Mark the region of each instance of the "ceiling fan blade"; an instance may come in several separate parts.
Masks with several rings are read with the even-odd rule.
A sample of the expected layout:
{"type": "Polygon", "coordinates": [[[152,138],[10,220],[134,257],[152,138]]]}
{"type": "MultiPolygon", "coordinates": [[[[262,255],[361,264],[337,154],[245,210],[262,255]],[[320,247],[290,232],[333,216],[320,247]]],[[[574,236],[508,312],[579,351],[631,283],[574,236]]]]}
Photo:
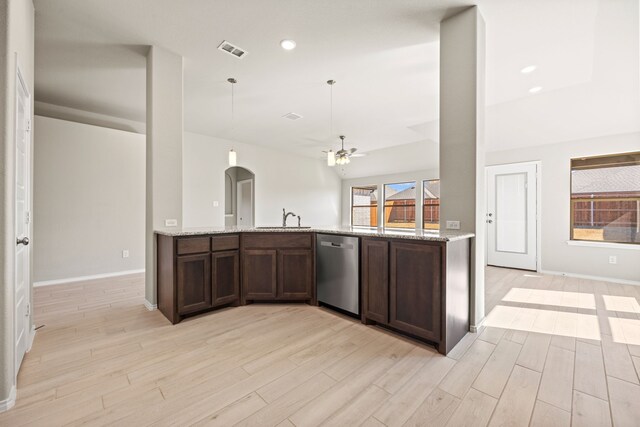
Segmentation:
{"type": "Polygon", "coordinates": [[[352,154],[357,151],[357,148],[352,148],[349,150],[349,154],[352,154]]]}
{"type": "Polygon", "coordinates": [[[349,157],[356,158],[363,157],[367,156],[367,153],[356,153],[354,154],[353,154],[349,157]]]}

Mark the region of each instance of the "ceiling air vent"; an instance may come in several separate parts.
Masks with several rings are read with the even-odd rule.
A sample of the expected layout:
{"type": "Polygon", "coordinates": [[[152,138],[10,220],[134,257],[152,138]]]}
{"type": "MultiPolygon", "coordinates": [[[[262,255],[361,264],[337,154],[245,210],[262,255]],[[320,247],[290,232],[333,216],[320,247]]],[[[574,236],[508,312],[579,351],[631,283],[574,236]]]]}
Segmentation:
{"type": "Polygon", "coordinates": [[[247,51],[243,49],[224,40],[218,47],[218,49],[231,55],[237,58],[241,59],[247,55],[248,53],[247,51]]]}
{"type": "Polygon", "coordinates": [[[282,118],[285,118],[294,121],[299,119],[303,117],[302,116],[298,114],[291,112],[282,116],[282,118]]]}

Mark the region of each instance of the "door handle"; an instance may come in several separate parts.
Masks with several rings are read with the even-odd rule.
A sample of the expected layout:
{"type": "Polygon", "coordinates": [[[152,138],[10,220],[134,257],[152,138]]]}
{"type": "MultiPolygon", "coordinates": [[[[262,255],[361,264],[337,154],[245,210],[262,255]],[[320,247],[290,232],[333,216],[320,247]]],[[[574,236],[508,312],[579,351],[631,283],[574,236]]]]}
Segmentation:
{"type": "Polygon", "coordinates": [[[16,242],[17,245],[21,244],[26,246],[29,245],[30,242],[28,237],[24,237],[21,239],[17,239],[16,242]]]}

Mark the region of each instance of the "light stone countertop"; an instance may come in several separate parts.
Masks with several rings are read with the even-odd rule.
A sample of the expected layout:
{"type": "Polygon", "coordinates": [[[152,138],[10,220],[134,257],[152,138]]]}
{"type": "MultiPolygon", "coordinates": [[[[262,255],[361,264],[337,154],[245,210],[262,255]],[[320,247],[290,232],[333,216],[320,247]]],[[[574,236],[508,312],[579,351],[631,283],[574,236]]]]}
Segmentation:
{"type": "Polygon", "coordinates": [[[236,233],[251,233],[255,232],[268,233],[297,232],[306,232],[330,234],[371,237],[382,237],[415,240],[445,242],[465,239],[474,237],[473,233],[448,230],[441,232],[437,230],[409,230],[342,226],[312,227],[303,228],[291,227],[238,227],[232,226],[227,227],[185,228],[177,228],[169,227],[155,230],[155,233],[171,237],[206,235],[236,233]]]}

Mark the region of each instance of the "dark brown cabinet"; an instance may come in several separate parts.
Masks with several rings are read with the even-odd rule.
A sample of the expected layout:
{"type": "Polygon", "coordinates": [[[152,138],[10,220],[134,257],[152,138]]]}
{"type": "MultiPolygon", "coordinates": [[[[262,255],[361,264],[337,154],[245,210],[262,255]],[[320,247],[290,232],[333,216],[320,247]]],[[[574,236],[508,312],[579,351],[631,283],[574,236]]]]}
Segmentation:
{"type": "Polygon", "coordinates": [[[393,327],[405,332],[433,341],[440,341],[441,268],[442,246],[420,243],[403,243],[391,242],[390,247],[390,264],[389,303],[390,309],[389,324],[393,327]]]}
{"type": "Polygon", "coordinates": [[[240,303],[240,276],[239,235],[181,237],[174,237],[158,235],[158,308],[174,324],[179,322],[184,317],[201,313],[216,307],[240,303]]]}
{"type": "Polygon", "coordinates": [[[178,314],[182,315],[205,310],[212,307],[211,267],[211,259],[209,253],[204,253],[206,254],[178,256],[176,264],[177,270],[177,308],[178,314]]]}
{"type": "Polygon", "coordinates": [[[243,300],[274,300],[277,296],[277,251],[273,249],[248,249],[243,251],[243,300]]]}
{"type": "Polygon", "coordinates": [[[216,306],[235,303],[239,303],[239,250],[230,251],[216,252],[211,254],[212,264],[212,286],[213,298],[212,305],[216,306]]]}
{"type": "Polygon", "coordinates": [[[313,276],[313,254],[311,250],[290,250],[278,250],[278,296],[285,299],[306,300],[312,298],[313,276]]]}
{"type": "Polygon", "coordinates": [[[242,277],[243,289],[243,301],[277,301],[281,300],[314,301],[314,264],[313,239],[312,235],[308,233],[266,233],[262,234],[249,234],[243,235],[242,252],[243,260],[242,277]]]}
{"type": "Polygon", "coordinates": [[[410,335],[430,341],[436,344],[441,353],[446,354],[464,335],[469,329],[469,246],[468,239],[451,242],[409,242],[402,240],[375,238],[363,238],[361,261],[362,277],[363,319],[364,323],[376,323],[410,335]]]}
{"type": "Polygon", "coordinates": [[[389,242],[384,240],[362,239],[362,295],[363,299],[362,304],[364,318],[385,324],[389,322],[389,242]]]}
{"type": "MultiPolygon", "coordinates": [[[[302,301],[316,305],[315,252],[315,234],[307,232],[258,232],[248,231],[243,233],[184,236],[170,236],[157,233],[157,278],[158,308],[174,325],[186,317],[202,313],[219,307],[263,301],[302,301]]],[[[361,237],[361,310],[363,323],[376,324],[435,344],[441,353],[447,354],[469,330],[470,283],[470,238],[441,241],[420,241],[394,237],[361,237]]]]}

